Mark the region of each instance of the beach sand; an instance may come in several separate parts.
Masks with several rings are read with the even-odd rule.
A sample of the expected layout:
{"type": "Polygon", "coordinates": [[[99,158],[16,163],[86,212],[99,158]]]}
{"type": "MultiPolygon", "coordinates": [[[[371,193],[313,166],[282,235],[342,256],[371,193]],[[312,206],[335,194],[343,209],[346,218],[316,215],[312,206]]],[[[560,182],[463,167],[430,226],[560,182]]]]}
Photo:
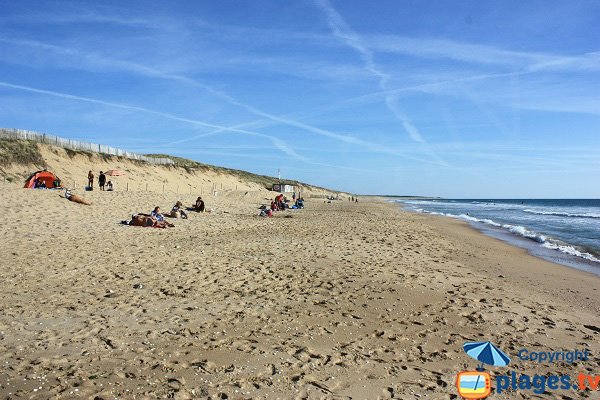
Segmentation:
{"type": "MultiPolygon", "coordinates": [[[[0,192],[0,207],[6,220],[0,235],[0,398],[128,399],[139,398],[284,399],[446,399],[457,398],[454,380],[458,372],[478,365],[462,351],[463,342],[491,340],[514,359],[509,367],[490,367],[491,373],[561,374],[600,373],[600,277],[543,261],[507,244],[485,236],[460,221],[408,212],[377,199],[362,199],[358,204],[307,198],[305,210],[278,213],[274,218],[257,218],[259,204],[266,204],[273,193],[255,190],[214,197],[203,195],[212,213],[191,213],[190,220],[174,220],[175,228],[162,230],[121,225],[134,212],[149,212],[156,204],[167,210],[179,199],[190,205],[198,193],[183,195],[142,192],[78,192],[93,202],[92,207],[71,203],[50,190],[25,190],[7,183],[0,192]],[[516,354],[521,348],[537,351],[588,349],[593,355],[588,362],[542,364],[517,359],[516,354]]],[[[597,398],[597,393],[549,390],[541,396],[529,391],[495,393],[493,398],[597,398]]]]}

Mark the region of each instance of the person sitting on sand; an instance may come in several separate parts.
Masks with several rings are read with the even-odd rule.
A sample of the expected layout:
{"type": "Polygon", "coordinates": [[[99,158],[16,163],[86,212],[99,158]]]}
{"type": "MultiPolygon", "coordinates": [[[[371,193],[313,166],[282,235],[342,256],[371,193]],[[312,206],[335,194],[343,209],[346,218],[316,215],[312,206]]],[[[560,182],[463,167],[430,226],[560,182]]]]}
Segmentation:
{"type": "Polygon", "coordinates": [[[164,217],[160,211],[160,207],[158,206],[156,206],[150,215],[157,221],[164,221],[164,217]]]}
{"type": "Polygon", "coordinates": [[[270,209],[264,208],[266,209],[261,209],[259,216],[264,217],[272,217],[273,215],[273,211],[270,209]]]}
{"type": "Polygon", "coordinates": [[[35,181],[34,188],[44,189],[46,188],[46,184],[45,181],[40,178],[39,178],[35,181]]]}
{"type": "Polygon", "coordinates": [[[274,198],[275,210],[278,210],[276,211],[282,210],[282,201],[283,195],[278,195],[274,198]]]}
{"type": "Polygon", "coordinates": [[[106,191],[113,191],[113,185],[112,181],[109,180],[106,185],[107,187],[106,191]]]}
{"type": "Polygon", "coordinates": [[[278,205],[278,210],[283,211],[287,208],[286,205],[286,199],[283,194],[282,194],[278,196],[277,207],[278,205]]]}
{"type": "Polygon", "coordinates": [[[183,209],[183,205],[181,201],[177,201],[175,205],[172,208],[172,209],[169,214],[165,215],[172,218],[178,218],[180,217],[187,220],[188,216],[183,209]]]}
{"type": "Polygon", "coordinates": [[[199,212],[204,212],[205,210],[205,204],[201,197],[199,196],[196,201],[196,202],[192,207],[194,211],[199,212]]]}

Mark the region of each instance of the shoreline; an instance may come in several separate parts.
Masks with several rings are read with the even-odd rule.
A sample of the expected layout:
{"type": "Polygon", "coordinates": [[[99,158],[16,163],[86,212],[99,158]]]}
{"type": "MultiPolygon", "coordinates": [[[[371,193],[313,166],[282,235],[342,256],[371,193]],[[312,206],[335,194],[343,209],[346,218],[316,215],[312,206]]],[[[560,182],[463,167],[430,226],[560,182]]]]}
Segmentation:
{"type": "MultiPolygon", "coordinates": [[[[528,254],[552,263],[587,272],[600,277],[600,263],[590,260],[586,258],[566,253],[557,249],[542,247],[540,243],[529,238],[517,235],[505,229],[499,227],[486,224],[480,220],[476,221],[465,220],[455,215],[443,215],[426,211],[418,211],[409,209],[403,202],[392,202],[389,200],[384,200],[391,204],[395,204],[407,212],[416,213],[433,216],[438,216],[463,222],[472,228],[488,237],[502,241],[518,248],[525,249],[528,254]]],[[[571,247],[576,246],[572,244],[566,243],[571,247]]]]}
{"type": "MultiPolygon", "coordinates": [[[[457,372],[477,366],[462,350],[463,342],[489,340],[515,358],[509,369],[495,369],[493,373],[568,374],[574,377],[583,370],[592,371],[600,360],[598,336],[600,311],[599,280],[596,276],[536,258],[525,251],[485,235],[459,221],[403,211],[396,204],[361,198],[358,203],[307,198],[303,210],[276,213],[273,218],[257,218],[258,206],[272,193],[264,191],[204,199],[211,214],[192,214],[188,220],[175,220],[175,228],[161,230],[120,225],[119,220],[157,205],[165,208],[176,200],[175,195],[141,192],[85,193],[94,204],[88,208],[59,198],[56,193],[8,188],[0,193],[0,202],[13,212],[0,236],[0,256],[4,261],[0,293],[0,397],[55,398],[113,398],[117,397],[275,399],[364,398],[448,398],[457,372]],[[518,348],[543,351],[586,347],[594,358],[590,363],[545,365],[515,359],[518,348]]],[[[513,399],[518,392],[507,390],[494,398],[513,399]]],[[[194,195],[176,195],[185,204],[194,200],[194,195]]]]}
{"type": "MultiPolygon", "coordinates": [[[[470,223],[459,219],[445,216],[414,212],[403,207],[395,207],[398,211],[425,217],[426,223],[442,232],[446,238],[453,238],[458,242],[466,239],[470,243],[476,243],[486,248],[485,252],[492,250],[502,254],[518,257],[528,265],[525,269],[533,269],[518,274],[524,277],[526,272],[533,272],[534,267],[536,273],[541,268],[548,268],[548,274],[542,275],[558,277],[563,281],[568,275],[570,280],[575,282],[591,280],[600,283],[600,276],[593,272],[552,261],[530,253],[526,248],[514,245],[507,241],[487,234],[470,223]]],[[[385,202],[392,206],[396,206],[400,203],[393,203],[385,202]]],[[[508,268],[512,273],[514,268],[508,268]]]]}

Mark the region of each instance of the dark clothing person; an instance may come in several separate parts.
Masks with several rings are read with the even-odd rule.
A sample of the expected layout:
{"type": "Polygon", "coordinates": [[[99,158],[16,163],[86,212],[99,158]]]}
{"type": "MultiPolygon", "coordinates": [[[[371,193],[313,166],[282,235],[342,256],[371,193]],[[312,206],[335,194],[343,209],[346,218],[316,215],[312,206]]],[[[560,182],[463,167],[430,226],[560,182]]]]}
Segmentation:
{"type": "Polygon", "coordinates": [[[205,204],[201,197],[198,197],[195,204],[194,205],[194,210],[198,212],[204,212],[205,210],[205,204]]]}
{"type": "Polygon", "coordinates": [[[100,190],[105,190],[106,178],[105,174],[101,171],[99,176],[98,179],[99,187],[100,185],[100,190]]]}

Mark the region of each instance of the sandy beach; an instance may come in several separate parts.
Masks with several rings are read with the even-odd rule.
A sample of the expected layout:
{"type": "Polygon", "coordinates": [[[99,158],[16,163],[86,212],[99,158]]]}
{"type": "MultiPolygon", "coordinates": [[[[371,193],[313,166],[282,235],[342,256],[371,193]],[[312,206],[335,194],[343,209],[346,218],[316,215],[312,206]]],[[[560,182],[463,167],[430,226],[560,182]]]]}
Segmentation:
{"type": "Polygon", "coordinates": [[[0,0],[0,214],[5,218],[0,234],[0,400],[390,400],[600,400],[600,1],[495,1],[154,1],[0,0]]]}
{"type": "MultiPolygon", "coordinates": [[[[190,205],[196,196],[130,191],[80,193],[94,203],[88,207],[66,201],[54,191],[22,189],[15,184],[5,184],[0,192],[0,203],[7,218],[1,234],[0,347],[0,397],[5,398],[55,398],[366,399],[457,398],[454,380],[459,370],[476,368],[476,362],[462,351],[463,342],[491,340],[514,358],[508,370],[527,374],[597,374],[600,366],[600,324],[599,277],[534,258],[522,250],[483,235],[459,221],[408,212],[378,199],[362,198],[358,204],[342,201],[327,203],[318,198],[307,198],[305,210],[280,212],[273,218],[257,218],[259,204],[266,204],[272,193],[258,190],[204,198],[213,213],[192,214],[189,220],[174,220],[175,229],[136,228],[119,224],[134,212],[149,212],[156,204],[168,209],[178,199],[190,205]],[[543,364],[515,359],[515,353],[522,348],[538,351],[588,349],[592,355],[588,362],[543,364]]],[[[597,398],[595,392],[549,391],[542,395],[508,389],[492,398],[597,398]]],[[[491,375],[508,371],[494,368],[491,375]]]]}

